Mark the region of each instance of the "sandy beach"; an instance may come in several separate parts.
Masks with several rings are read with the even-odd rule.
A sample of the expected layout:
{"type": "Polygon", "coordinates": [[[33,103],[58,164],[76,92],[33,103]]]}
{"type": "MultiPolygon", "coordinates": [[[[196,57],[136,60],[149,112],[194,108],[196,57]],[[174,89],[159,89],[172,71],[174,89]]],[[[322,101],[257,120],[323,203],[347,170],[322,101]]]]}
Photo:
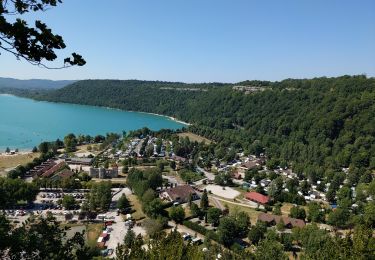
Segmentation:
{"type": "Polygon", "coordinates": [[[34,158],[39,157],[40,154],[38,153],[26,152],[22,151],[12,155],[3,153],[0,153],[0,175],[4,174],[15,167],[19,165],[23,165],[27,163],[32,161],[34,158]]]}

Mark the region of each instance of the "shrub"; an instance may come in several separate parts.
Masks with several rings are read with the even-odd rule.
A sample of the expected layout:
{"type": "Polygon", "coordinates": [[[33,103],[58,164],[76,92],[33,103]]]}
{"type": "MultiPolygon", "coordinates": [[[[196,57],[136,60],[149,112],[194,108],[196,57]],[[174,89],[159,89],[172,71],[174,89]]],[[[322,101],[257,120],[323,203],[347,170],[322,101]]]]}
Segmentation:
{"type": "Polygon", "coordinates": [[[184,221],[183,224],[184,225],[189,228],[203,235],[207,235],[206,234],[208,230],[204,227],[196,223],[189,221],[184,221]]]}

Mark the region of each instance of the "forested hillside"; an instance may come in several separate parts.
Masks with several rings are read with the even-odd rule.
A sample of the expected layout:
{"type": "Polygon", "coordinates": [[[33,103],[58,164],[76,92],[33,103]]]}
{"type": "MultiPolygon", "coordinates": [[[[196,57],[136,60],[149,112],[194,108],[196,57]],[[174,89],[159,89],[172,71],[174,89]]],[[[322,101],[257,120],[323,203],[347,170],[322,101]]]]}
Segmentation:
{"type": "Polygon", "coordinates": [[[306,80],[298,80],[290,79],[279,82],[247,81],[236,84],[192,84],[142,81],[94,80],[80,81],[59,90],[38,93],[24,94],[35,99],[102,106],[131,110],[164,114],[192,123],[191,131],[215,140],[224,149],[230,147],[260,153],[265,147],[265,151],[275,164],[294,164],[294,168],[308,169],[316,175],[322,175],[324,169],[337,169],[351,165],[359,169],[375,169],[375,79],[362,76],[344,76],[336,78],[318,78],[306,80]],[[247,87],[250,91],[245,91],[243,86],[247,87]]]}

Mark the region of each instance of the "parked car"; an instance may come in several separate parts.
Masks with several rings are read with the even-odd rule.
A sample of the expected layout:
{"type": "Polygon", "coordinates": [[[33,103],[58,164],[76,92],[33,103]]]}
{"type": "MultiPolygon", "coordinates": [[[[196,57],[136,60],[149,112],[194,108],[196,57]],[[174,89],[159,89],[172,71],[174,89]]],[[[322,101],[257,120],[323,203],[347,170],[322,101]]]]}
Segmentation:
{"type": "Polygon", "coordinates": [[[201,239],[196,237],[197,238],[192,239],[192,243],[198,245],[202,244],[202,240],[201,239]]]}
{"type": "Polygon", "coordinates": [[[183,236],[183,240],[186,241],[191,240],[191,235],[187,233],[186,232],[183,236]]]}
{"type": "Polygon", "coordinates": [[[130,228],[134,226],[134,222],[132,220],[129,220],[125,221],[125,226],[129,226],[130,228]]]}

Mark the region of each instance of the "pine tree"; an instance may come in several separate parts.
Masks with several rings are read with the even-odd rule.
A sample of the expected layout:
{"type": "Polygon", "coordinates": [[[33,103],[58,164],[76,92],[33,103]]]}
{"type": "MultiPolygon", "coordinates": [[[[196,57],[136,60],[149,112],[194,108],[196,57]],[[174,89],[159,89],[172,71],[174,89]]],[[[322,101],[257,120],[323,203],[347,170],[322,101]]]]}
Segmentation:
{"type": "Polygon", "coordinates": [[[209,205],[208,197],[207,192],[207,190],[205,189],[202,195],[200,203],[200,208],[201,206],[202,210],[206,211],[208,209],[209,205]]]}

